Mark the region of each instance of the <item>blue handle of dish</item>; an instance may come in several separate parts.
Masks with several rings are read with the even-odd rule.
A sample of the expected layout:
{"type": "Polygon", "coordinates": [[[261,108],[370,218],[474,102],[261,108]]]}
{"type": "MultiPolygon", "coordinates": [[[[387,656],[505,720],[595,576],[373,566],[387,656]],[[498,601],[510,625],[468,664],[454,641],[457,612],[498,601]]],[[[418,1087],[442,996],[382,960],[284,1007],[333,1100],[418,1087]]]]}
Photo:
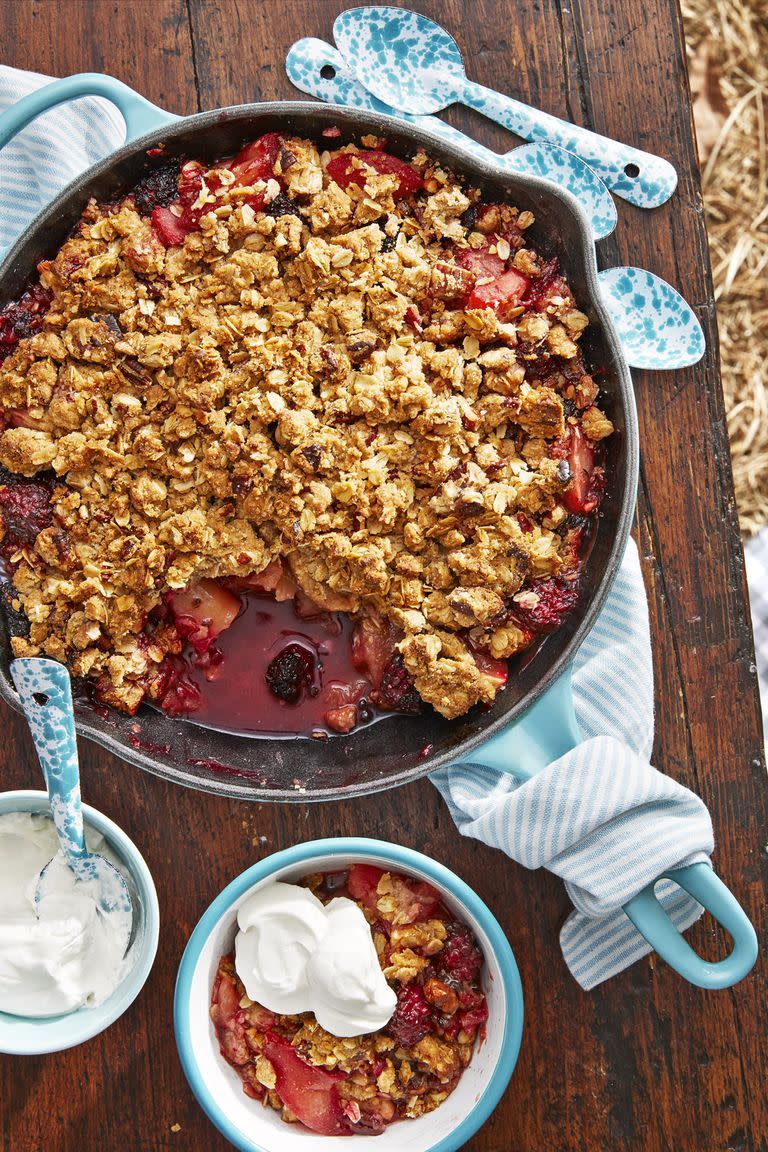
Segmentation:
{"type": "Polygon", "coordinates": [[[617,213],[613,199],[605,186],[584,162],[572,154],[550,144],[530,144],[517,147],[501,156],[434,116],[416,116],[404,113],[379,101],[360,84],[340,53],[332,46],[317,38],[304,38],[293,45],[286,56],[286,71],[294,86],[328,103],[358,108],[394,116],[433,133],[449,143],[456,145],[487,163],[494,163],[508,170],[547,179],[570,192],[577,200],[589,219],[595,239],[601,239],[612,233],[617,223],[617,213]],[[324,75],[325,70],[331,70],[333,75],[324,75]]]}
{"type": "MultiPolygon", "coordinates": [[[[690,983],[708,989],[728,988],[744,978],[754,965],[757,954],[757,939],[753,926],[734,896],[708,864],[698,863],[664,873],[623,906],[623,910],[658,955],[690,983]],[[734,948],[725,960],[713,964],[698,956],[672,922],[654,894],[655,883],[664,878],[672,880],[697,900],[731,936],[734,948]]],[[[521,780],[528,780],[554,760],[575,748],[582,740],[575,713],[572,685],[572,669],[570,665],[525,713],[482,747],[475,756],[485,765],[510,774],[521,780]]]]}
{"type": "Polygon", "coordinates": [[[549,142],[566,149],[583,159],[615,194],[640,207],[651,208],[665,203],[674,193],[677,183],[677,174],[672,164],[662,158],[627,145],[546,113],[479,84],[467,81],[459,96],[462,102],[526,139],[549,142]]]}
{"type": "Polygon", "coordinates": [[[551,762],[575,748],[582,740],[576,719],[570,665],[546,691],[518,718],[497,735],[484,744],[477,754],[484,765],[511,774],[521,780],[529,780],[551,762]]]}
{"type": "Polygon", "coordinates": [[[4,147],[12,138],[38,116],[59,104],[86,96],[97,96],[106,98],[119,109],[126,124],[126,143],[168,123],[176,122],[178,117],[152,104],[128,86],[115,78],[104,74],[94,73],[83,73],[57,80],[24,97],[12,105],[0,115],[0,148],[4,147]]]}
{"type": "Polygon", "coordinates": [[[731,936],[734,946],[727,958],[718,962],[708,962],[697,955],[677,929],[656,897],[654,890],[656,880],[622,907],[636,927],[665,961],[692,984],[707,989],[724,989],[732,986],[745,977],[754,965],[758,952],[757,936],[750,921],[734,896],[708,864],[701,862],[664,873],[659,879],[669,879],[693,896],[731,936]]]}
{"type": "Polygon", "coordinates": [[[51,811],[62,850],[70,863],[76,864],[86,853],[80,791],[78,757],[70,676],[66,666],[49,659],[32,657],[13,660],[10,666],[11,675],[20,697],[43,772],[51,804],[51,811]]]}

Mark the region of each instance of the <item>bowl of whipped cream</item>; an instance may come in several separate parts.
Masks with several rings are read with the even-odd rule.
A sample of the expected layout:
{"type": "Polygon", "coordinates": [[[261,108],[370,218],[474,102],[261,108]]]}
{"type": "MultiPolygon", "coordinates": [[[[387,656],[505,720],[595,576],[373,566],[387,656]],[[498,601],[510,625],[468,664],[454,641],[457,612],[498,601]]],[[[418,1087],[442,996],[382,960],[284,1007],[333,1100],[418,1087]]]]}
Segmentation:
{"type": "Polygon", "coordinates": [[[0,1052],[17,1055],[34,1055],[59,1051],[80,1044],[106,1029],[125,1012],[145,984],[157,951],[159,927],[158,899],[151,874],[136,846],[114,822],[90,806],[82,804],[87,848],[106,857],[124,877],[132,899],[133,917],[127,951],[123,938],[116,938],[110,917],[102,915],[92,889],[76,880],[60,853],[46,792],[24,790],[0,793],[0,1052]],[[36,903],[35,896],[39,873],[48,863],[46,898],[36,903]]]}
{"type": "MultiPolygon", "coordinates": [[[[386,1026],[395,1008],[395,999],[382,974],[367,922],[350,900],[334,899],[322,907],[301,882],[309,874],[340,874],[360,864],[399,873],[438,891],[443,906],[471,930],[483,955],[483,989],[489,1010],[482,1037],[454,1090],[442,1104],[427,1114],[390,1124],[376,1136],[376,1147],[399,1152],[453,1152],[463,1147],[496,1107],[512,1076],[522,1038],[523,1002],[519,973],[508,940],[490,910],[469,886],[445,866],[413,850],[388,842],[359,838],[342,838],[307,842],[269,856],[240,875],[213,901],[190,937],[179,968],[175,993],[174,1020],[179,1057],[191,1088],[211,1121],[240,1152],[319,1152],[335,1147],[340,1136],[319,1134],[300,1123],[286,1123],[279,1113],[245,1089],[218,1030],[211,996],[221,978],[221,958],[231,965],[247,995],[243,1003],[254,1002],[282,1015],[312,1013],[319,1026],[334,1037],[358,1037],[386,1026]]],[[[370,1135],[344,1132],[344,1148],[370,1135]]]]}

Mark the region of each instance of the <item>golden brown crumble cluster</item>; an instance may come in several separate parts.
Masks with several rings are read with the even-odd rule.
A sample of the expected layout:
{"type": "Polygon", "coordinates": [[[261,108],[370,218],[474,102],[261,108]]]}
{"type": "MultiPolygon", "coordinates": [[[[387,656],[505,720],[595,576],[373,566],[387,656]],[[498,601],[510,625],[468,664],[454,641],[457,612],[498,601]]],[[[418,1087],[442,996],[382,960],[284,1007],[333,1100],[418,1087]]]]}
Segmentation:
{"type": "Polygon", "coordinates": [[[166,248],[130,196],[118,204],[90,203],[73,235],[39,273],[53,300],[39,331],[23,340],[0,367],[0,405],[11,425],[0,436],[0,463],[15,474],[55,471],[54,522],[13,557],[14,585],[31,626],[29,638],[13,640],[17,656],[44,652],[108,686],[106,698],[131,711],[151,689],[153,671],[166,655],[162,636],[142,637],[148,614],[164,594],[203,577],[245,576],[281,558],[302,590],[324,607],[383,616],[398,629],[403,661],[422,697],[449,718],[494,697],[500,683],[476,664],[467,637],[498,659],[510,656],[527,641],[519,627],[502,619],[504,605],[532,580],[552,575],[573,561],[562,498],[571,481],[562,453],[549,453],[577,422],[592,445],[613,427],[595,404],[598,389],[584,368],[578,342],[587,322],[561,279],[546,300],[502,310],[466,306],[469,289],[490,279],[461,267],[455,255],[465,249],[489,251],[535,283],[543,261],[523,240],[533,217],[506,206],[471,215],[480,195],[422,153],[410,161],[424,182],[419,192],[399,199],[398,177],[357,164],[365,179],[342,188],[326,171],[330,156],[307,139],[286,139],[269,181],[258,185],[266,206],[279,195],[290,207],[283,215],[253,209],[253,192],[222,165],[215,196],[203,181],[197,210],[212,206],[181,244],[166,248]]]}

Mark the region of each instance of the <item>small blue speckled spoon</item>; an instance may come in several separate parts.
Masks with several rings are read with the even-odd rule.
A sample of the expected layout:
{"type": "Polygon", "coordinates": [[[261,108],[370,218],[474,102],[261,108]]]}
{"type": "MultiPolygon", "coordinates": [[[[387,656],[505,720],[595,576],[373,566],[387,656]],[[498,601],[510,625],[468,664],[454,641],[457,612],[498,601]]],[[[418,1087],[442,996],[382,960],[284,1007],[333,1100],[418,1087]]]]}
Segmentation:
{"type": "Polygon", "coordinates": [[[304,38],[293,45],[286,58],[286,72],[297,88],[326,102],[385,113],[424,128],[486,161],[490,160],[509,170],[548,179],[571,192],[579,202],[589,219],[595,239],[602,239],[613,231],[617,222],[616,206],[606,187],[586,163],[572,153],[555,145],[537,142],[519,146],[503,155],[496,154],[436,117],[413,116],[382,104],[359,83],[339,52],[332,46],[319,39],[304,38]]]}
{"type": "Polygon", "coordinates": [[[561,146],[584,160],[615,194],[641,207],[650,208],[665,203],[674,192],[678,178],[674,167],[664,159],[594,133],[468,80],[458,45],[444,28],[418,13],[401,8],[370,6],[343,11],[334,22],[334,39],[361,84],[378,99],[403,112],[419,115],[434,113],[458,102],[473,108],[527,140],[544,141],[561,146]]]}
{"type": "Polygon", "coordinates": [[[688,303],[669,283],[646,269],[630,266],[605,268],[598,275],[602,299],[616,329],[626,360],[631,367],[656,370],[674,370],[693,365],[701,359],[706,349],[705,337],[698,319],[688,303]]]}
{"type": "MultiPolygon", "coordinates": [[[[306,37],[293,45],[286,58],[286,71],[294,86],[328,103],[376,111],[395,116],[425,129],[485,161],[509,170],[545,178],[566,189],[578,200],[590,220],[595,239],[610,234],[616,222],[615,205],[605,187],[584,162],[563,149],[547,144],[526,144],[500,157],[436,117],[419,117],[400,112],[380,102],[359,84],[338,51],[321,40],[306,37]]],[[[705,340],[698,319],[683,297],[669,284],[644,268],[618,267],[597,273],[603,301],[616,327],[629,366],[658,370],[673,370],[697,363],[705,352],[705,340]]]]}
{"type": "MultiPolygon", "coordinates": [[[[42,658],[18,658],[11,663],[10,671],[24,709],[42,768],[49,796],[52,816],[63,855],[69,867],[79,881],[98,885],[99,910],[112,920],[114,931],[124,936],[126,950],[130,940],[133,918],[131,897],[124,878],[116,868],[101,855],[89,852],[86,847],[80,793],[79,769],[70,676],[65,666],[53,660],[42,658]]],[[[41,872],[35,895],[36,905],[46,896],[46,876],[51,865],[46,865],[41,872]]]]}

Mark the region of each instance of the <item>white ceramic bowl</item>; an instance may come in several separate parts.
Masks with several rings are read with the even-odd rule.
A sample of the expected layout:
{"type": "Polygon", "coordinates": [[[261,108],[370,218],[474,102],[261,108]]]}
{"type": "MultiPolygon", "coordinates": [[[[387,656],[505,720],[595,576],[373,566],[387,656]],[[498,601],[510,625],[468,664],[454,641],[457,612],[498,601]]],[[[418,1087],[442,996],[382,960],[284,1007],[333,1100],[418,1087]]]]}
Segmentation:
{"type": "Polygon", "coordinates": [[[184,953],[177,978],[174,1013],[177,1044],[184,1071],[195,1095],[213,1123],[242,1152],[330,1152],[362,1140],[370,1150],[370,1137],[324,1137],[295,1124],[286,1124],[277,1113],[245,1095],[241,1080],[221,1055],[209,1012],[212,985],[221,955],[233,949],[238,907],[253,891],[274,880],[294,881],[311,872],[342,869],[356,862],[375,864],[425,879],[440,891],[447,907],[473,929],[486,960],[484,987],[489,1011],[486,1036],[452,1094],[435,1111],[418,1119],[395,1122],[374,1140],[377,1152],[452,1152],[462,1147],[492,1112],[506,1088],[516,1062],[522,1034],[523,1011],[522,988],[512,950],[496,919],[476,894],[450,870],[419,853],[391,843],[365,839],[336,839],[307,842],[266,858],[239,876],[215,899],[194,930],[184,953]]]}
{"type": "MultiPolygon", "coordinates": [[[[82,804],[85,826],[100,833],[118,860],[131,893],[135,920],[135,936],[131,947],[132,963],[120,984],[103,1003],[54,1017],[34,1018],[0,1013],[0,1052],[16,1055],[35,1055],[60,1051],[82,1043],[103,1031],[124,1013],[139,993],[149,975],[157,949],[159,932],[159,910],[156,890],[147,865],[135,845],[114,822],[90,806],[82,804]]],[[[50,815],[48,795],[42,791],[18,790],[0,793],[0,815],[12,812],[31,812],[50,815]]]]}

